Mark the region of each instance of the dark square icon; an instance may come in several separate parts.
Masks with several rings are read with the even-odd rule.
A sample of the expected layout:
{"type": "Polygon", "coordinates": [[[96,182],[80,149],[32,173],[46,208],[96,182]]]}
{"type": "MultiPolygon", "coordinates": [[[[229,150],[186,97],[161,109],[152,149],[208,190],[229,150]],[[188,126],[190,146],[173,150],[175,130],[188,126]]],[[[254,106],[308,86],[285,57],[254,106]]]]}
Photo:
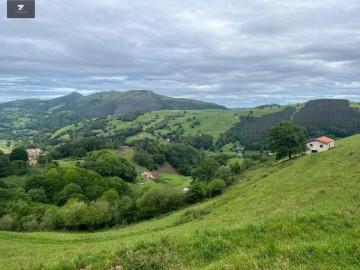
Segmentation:
{"type": "Polygon", "coordinates": [[[35,18],[35,0],[7,0],[7,18],[35,18]]]}

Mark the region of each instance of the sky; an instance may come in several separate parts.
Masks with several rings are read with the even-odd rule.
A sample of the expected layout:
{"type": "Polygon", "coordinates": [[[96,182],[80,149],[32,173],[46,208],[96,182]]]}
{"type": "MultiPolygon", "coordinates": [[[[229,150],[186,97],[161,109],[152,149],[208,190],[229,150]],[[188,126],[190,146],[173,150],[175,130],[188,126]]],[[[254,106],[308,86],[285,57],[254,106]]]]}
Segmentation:
{"type": "Polygon", "coordinates": [[[151,90],[162,95],[190,98],[216,103],[230,107],[252,107],[264,104],[285,104],[301,102],[318,98],[344,98],[360,102],[360,0],[352,0],[169,0],[85,0],[81,1],[65,0],[36,0],[36,19],[6,19],[6,0],[0,1],[0,102],[29,98],[50,99],[76,91],[85,95],[102,91],[151,90]]]}

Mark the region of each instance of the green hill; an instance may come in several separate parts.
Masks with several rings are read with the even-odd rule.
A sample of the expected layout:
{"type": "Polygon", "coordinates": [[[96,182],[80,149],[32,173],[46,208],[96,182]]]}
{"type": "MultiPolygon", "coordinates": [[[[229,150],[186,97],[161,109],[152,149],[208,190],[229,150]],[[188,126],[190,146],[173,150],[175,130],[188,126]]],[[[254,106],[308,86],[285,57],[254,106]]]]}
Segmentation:
{"type": "MultiPolygon", "coordinates": [[[[351,103],[347,100],[343,99],[320,99],[308,101],[304,104],[293,105],[279,111],[266,114],[260,117],[256,117],[254,110],[252,114],[243,116],[239,122],[226,132],[218,143],[224,144],[235,141],[239,141],[242,146],[249,150],[263,150],[269,148],[268,138],[270,129],[273,125],[280,123],[282,121],[291,121],[306,128],[307,138],[313,138],[323,136],[328,136],[334,138],[342,138],[360,133],[360,112],[358,108],[358,103],[351,103]]],[[[276,105],[265,105],[260,107],[264,107],[272,108],[276,105]]]]}
{"type": "Polygon", "coordinates": [[[285,110],[286,106],[264,106],[260,108],[236,110],[208,109],[196,110],[164,110],[132,115],[125,117],[119,115],[104,117],[96,119],[79,121],[78,123],[69,125],[61,128],[57,130],[49,136],[53,139],[59,139],[60,142],[91,135],[95,136],[116,137],[130,129],[135,130],[135,134],[130,136],[126,141],[130,142],[136,139],[153,138],[153,139],[161,137],[172,139],[173,137],[194,136],[198,134],[205,134],[213,136],[215,142],[220,136],[220,135],[228,130],[240,121],[240,117],[251,115],[255,118],[259,118],[263,116],[268,115],[285,110]]]}
{"type": "Polygon", "coordinates": [[[138,113],[159,110],[191,110],[214,109],[227,110],[227,108],[216,104],[189,99],[166,97],[147,90],[134,90],[130,91],[120,92],[115,91],[96,93],[88,96],[84,96],[75,92],[63,97],[47,100],[32,99],[9,102],[0,104],[0,133],[4,139],[23,139],[42,129],[50,129],[59,128],[81,120],[113,115],[138,113]]]}
{"type": "Polygon", "coordinates": [[[264,165],[246,172],[235,186],[222,195],[206,202],[178,211],[163,217],[122,228],[93,233],[24,233],[0,232],[0,269],[7,269],[249,269],[360,269],[360,263],[360,183],[359,179],[360,171],[360,135],[337,141],[335,148],[327,152],[299,157],[293,160],[264,165]]]}

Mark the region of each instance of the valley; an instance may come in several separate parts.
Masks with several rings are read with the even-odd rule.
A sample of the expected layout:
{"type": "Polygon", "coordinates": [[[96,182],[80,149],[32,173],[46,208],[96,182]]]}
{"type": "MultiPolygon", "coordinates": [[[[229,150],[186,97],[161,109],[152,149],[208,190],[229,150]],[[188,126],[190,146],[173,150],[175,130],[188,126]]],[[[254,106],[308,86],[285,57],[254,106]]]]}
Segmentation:
{"type": "MultiPolygon", "coordinates": [[[[360,140],[359,134],[359,112],[357,103],[340,100],[319,100],[301,104],[282,106],[274,104],[239,110],[206,108],[202,109],[169,109],[111,115],[74,120],[30,131],[31,116],[10,120],[12,133],[4,136],[0,150],[0,201],[1,207],[0,230],[0,269],[7,269],[220,269],[320,269],[337,268],[356,269],[360,266],[359,249],[359,173],[358,168],[360,140]],[[269,149],[269,133],[275,125],[289,121],[301,124],[308,139],[321,134],[336,138],[335,147],[323,153],[305,155],[300,152],[291,159],[276,159],[269,149]],[[41,148],[41,153],[34,154],[35,166],[31,166],[12,153],[26,148],[28,153],[41,148]],[[237,157],[237,147],[244,147],[244,158],[237,157]],[[325,115],[333,115],[332,121],[325,115]]],[[[48,113],[59,109],[57,102],[74,102],[85,98],[73,94],[55,101],[46,101],[48,113]]],[[[14,102],[33,112],[38,101],[14,102]]]]}

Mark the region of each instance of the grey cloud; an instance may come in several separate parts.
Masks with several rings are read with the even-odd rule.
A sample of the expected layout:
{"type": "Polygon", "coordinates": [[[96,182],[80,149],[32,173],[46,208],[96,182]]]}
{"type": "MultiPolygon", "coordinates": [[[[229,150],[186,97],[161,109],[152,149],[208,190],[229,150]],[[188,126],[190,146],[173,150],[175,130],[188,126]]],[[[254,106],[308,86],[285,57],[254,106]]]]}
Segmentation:
{"type": "Polygon", "coordinates": [[[37,18],[33,20],[6,20],[0,24],[0,102],[21,98],[35,97],[48,98],[62,95],[75,90],[85,94],[101,91],[139,89],[150,89],[164,95],[190,97],[234,107],[253,106],[265,103],[277,103],[302,102],[309,99],[324,97],[342,97],[360,101],[360,80],[358,74],[360,59],[360,3],[356,0],[289,1],[285,0],[270,1],[256,0],[166,1],[154,0],[124,1],[108,0],[102,1],[36,0],[37,18]]]}

